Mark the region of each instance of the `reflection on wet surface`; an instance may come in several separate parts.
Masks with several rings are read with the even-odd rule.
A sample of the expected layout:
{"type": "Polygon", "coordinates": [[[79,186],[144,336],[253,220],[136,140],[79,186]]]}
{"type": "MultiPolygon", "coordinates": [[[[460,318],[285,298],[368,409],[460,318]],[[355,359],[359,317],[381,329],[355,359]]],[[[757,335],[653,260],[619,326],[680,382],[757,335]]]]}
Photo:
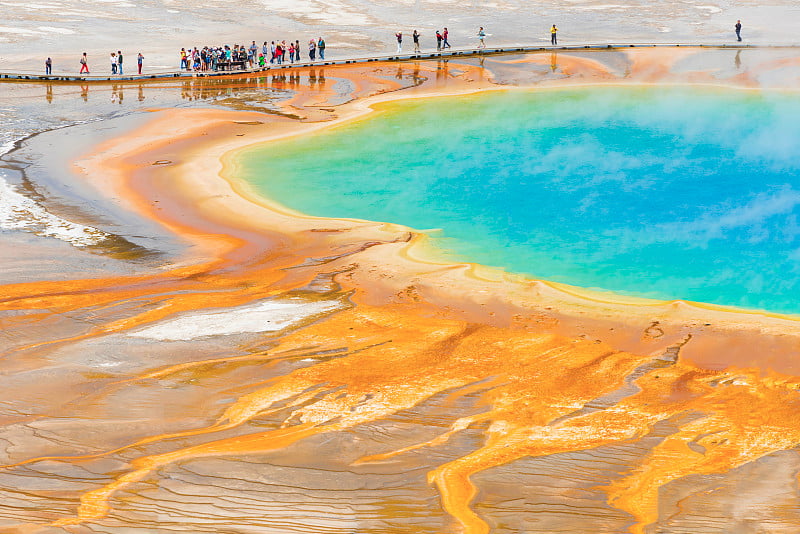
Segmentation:
{"type": "MultiPolygon", "coordinates": [[[[800,63],[780,54],[755,61],[732,51],[721,71],[714,56],[707,61],[671,51],[665,53],[546,54],[466,60],[310,69],[253,78],[199,79],[151,84],[11,86],[19,101],[4,101],[4,114],[19,117],[35,109],[28,125],[30,133],[58,124],[110,117],[96,125],[111,129],[100,141],[76,126],[58,134],[112,153],[94,167],[109,174],[83,178],[110,183],[119,169],[138,217],[159,220],[188,244],[176,254],[142,223],[128,223],[130,236],[96,257],[110,263],[120,247],[131,251],[148,238],[148,251],[162,252],[142,264],[118,258],[114,264],[92,263],[91,277],[75,268],[87,257],[82,248],[64,244],[35,279],[21,278],[0,285],[0,528],[10,532],[794,532],[800,524],[800,377],[795,372],[800,330],[797,321],[687,308],[681,303],[618,304],[581,300],[531,281],[476,279],[465,266],[438,266],[408,261],[401,253],[411,237],[406,229],[353,221],[303,219],[275,213],[256,219],[230,220],[230,213],[198,212],[201,194],[178,199],[170,188],[189,164],[191,148],[213,145],[186,140],[123,151],[131,127],[178,132],[193,120],[210,120],[195,108],[216,107],[217,142],[286,125],[332,120],[358,98],[406,91],[410,96],[491,86],[493,83],[550,85],[564,80],[617,82],[727,81],[749,87],[772,79],[777,86],[797,76],[800,63]],[[115,111],[186,107],[185,110],[122,128],[115,111]],[[736,339],[736,355],[725,349],[726,340],[736,339]]],[[[89,202],[80,178],[52,175],[55,166],[82,156],[46,153],[47,133],[7,157],[9,181],[41,206],[58,190],[61,204],[78,211],[48,207],[102,228],[127,216],[113,212],[116,199],[89,202]]],[[[28,230],[4,230],[0,252],[25,240],[32,251],[52,245],[28,230]]],[[[12,270],[26,258],[4,254],[5,267],[12,270]]]]}

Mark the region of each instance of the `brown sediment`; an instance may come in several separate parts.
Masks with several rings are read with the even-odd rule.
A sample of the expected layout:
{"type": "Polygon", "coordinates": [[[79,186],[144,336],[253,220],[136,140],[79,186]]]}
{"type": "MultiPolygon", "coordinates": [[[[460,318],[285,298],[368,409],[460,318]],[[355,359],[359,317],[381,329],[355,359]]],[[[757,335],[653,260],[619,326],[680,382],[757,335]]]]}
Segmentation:
{"type": "MultiPolygon", "coordinates": [[[[607,295],[500,273],[479,266],[441,264],[427,260],[419,250],[425,238],[399,226],[351,220],[328,220],[300,215],[256,198],[236,177],[236,149],[365,117],[378,102],[497,89],[490,74],[471,64],[458,65],[458,76],[437,77],[438,63],[422,61],[414,64],[325,67],[325,76],[350,81],[351,90],[343,105],[329,103],[340,96],[330,88],[292,82],[296,94],[281,104],[279,115],[203,109],[175,109],[158,112],[146,126],[109,141],[75,162],[75,172],[126,207],[160,223],[192,245],[187,257],[160,272],[118,277],[2,286],[1,311],[14,312],[0,324],[22,334],[43,320],[96,313],[96,322],[60,336],[60,330],[16,342],[3,353],[37,367],[70,347],[81,348],[184,313],[237,307],[275,296],[346,300],[353,305],[290,331],[264,337],[270,349],[245,352],[236,341],[218,340],[222,355],[190,357],[152,367],[145,359],[120,378],[91,382],[91,406],[113,407],[118,392],[188,376],[220,404],[182,415],[200,423],[176,425],[166,416],[157,426],[171,431],[133,430],[109,441],[95,436],[74,447],[59,445],[53,454],[14,453],[4,467],[9,472],[49,462],[78,465],[99,458],[117,459],[126,468],[105,472],[105,481],[91,481],[92,489],[70,494],[71,512],[54,518],[31,512],[31,522],[61,526],[109,521],[118,494],[179,464],[211,458],[269,455],[322,435],[341,435],[387,421],[446,394],[454,407],[445,422],[421,439],[375,445],[350,459],[352,469],[389,464],[409,455],[454,448],[449,458],[425,460],[428,481],[437,489],[443,510],[455,520],[452,532],[485,533],[497,526],[475,508],[482,495],[474,476],[522,459],[597,450],[615,444],[641,444],[667,421],[674,428],[635,456],[617,458],[625,469],[592,485],[602,488],[607,507],[621,513],[614,531],[643,532],[660,521],[659,492],[673,482],[693,476],[725,475],[744,465],[800,446],[800,365],[795,356],[800,345],[800,323],[792,318],[682,302],[664,302],[607,295]],[[272,376],[263,367],[229,376],[236,365],[288,362],[303,356],[313,361],[272,376]],[[455,443],[458,437],[472,431],[483,434],[483,443],[469,449],[455,443]],[[331,279],[323,291],[308,291],[321,276],[331,279]]],[[[625,53],[629,67],[622,80],[601,60],[558,55],[568,79],[542,85],[585,83],[587,78],[614,83],[715,82],[711,73],[673,73],[672,62],[700,51],[636,50],[625,53]]],[[[790,512],[773,511],[774,525],[800,526],[790,512]]],[[[125,506],[149,502],[130,493],[125,506]]],[[[41,417],[66,416],[56,410],[41,417]]]]}

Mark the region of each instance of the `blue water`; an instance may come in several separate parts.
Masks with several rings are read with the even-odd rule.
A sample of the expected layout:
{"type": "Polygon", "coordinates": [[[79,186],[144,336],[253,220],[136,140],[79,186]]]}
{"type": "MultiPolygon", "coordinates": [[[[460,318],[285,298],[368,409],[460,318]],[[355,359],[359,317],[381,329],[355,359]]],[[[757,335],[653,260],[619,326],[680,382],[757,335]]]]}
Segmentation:
{"type": "Polygon", "coordinates": [[[430,234],[447,257],[484,264],[546,280],[646,297],[689,300],[800,314],[800,99],[797,94],[697,88],[616,88],[567,90],[517,91],[393,103],[368,119],[308,136],[262,146],[243,155],[244,177],[268,197],[292,209],[314,215],[401,223],[416,229],[441,229],[430,234]]]}

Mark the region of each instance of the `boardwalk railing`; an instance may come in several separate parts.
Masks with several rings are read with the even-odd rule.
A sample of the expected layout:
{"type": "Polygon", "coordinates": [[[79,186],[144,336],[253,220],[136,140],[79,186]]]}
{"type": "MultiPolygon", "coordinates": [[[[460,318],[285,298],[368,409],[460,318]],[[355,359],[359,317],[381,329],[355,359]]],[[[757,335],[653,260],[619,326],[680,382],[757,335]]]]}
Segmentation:
{"type": "Polygon", "coordinates": [[[634,48],[677,48],[738,49],[765,48],[800,48],[796,45],[765,46],[741,44],[687,44],[675,43],[669,44],[631,43],[629,44],[592,44],[560,46],[528,45],[493,47],[481,49],[467,48],[430,52],[366,56],[314,61],[300,61],[293,63],[275,64],[249,69],[230,71],[189,71],[185,70],[165,71],[139,75],[104,75],[84,76],[76,74],[50,74],[0,72],[0,81],[69,81],[90,82],[129,81],[158,79],[225,76],[258,73],[286,69],[377,62],[390,62],[464,57],[514,53],[596,50],[614,50],[634,48]]]}

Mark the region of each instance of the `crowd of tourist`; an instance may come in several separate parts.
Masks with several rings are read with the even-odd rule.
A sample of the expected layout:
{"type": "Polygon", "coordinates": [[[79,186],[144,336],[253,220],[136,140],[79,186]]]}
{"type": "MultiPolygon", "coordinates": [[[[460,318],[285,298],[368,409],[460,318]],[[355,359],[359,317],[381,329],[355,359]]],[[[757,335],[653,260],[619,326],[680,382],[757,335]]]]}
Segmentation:
{"type": "MultiPolygon", "coordinates": [[[[300,40],[288,41],[280,41],[264,42],[260,47],[254,40],[249,47],[243,45],[205,46],[201,50],[197,47],[181,48],[179,68],[183,70],[203,72],[208,71],[221,71],[239,69],[243,70],[264,67],[268,64],[279,64],[300,62],[302,56],[300,40]]],[[[325,60],[326,42],[321,38],[308,40],[306,55],[310,61],[325,60]]],[[[110,52],[110,75],[124,75],[122,51],[110,52]]],[[[87,54],[84,52],[80,59],[80,74],[90,74],[87,54]]],[[[140,52],[137,57],[138,74],[142,74],[144,55],[140,52]]],[[[48,57],[45,62],[45,74],[52,75],[52,59],[48,57]]]]}
{"type": "MultiPolygon", "coordinates": [[[[269,42],[265,41],[260,46],[254,41],[248,46],[235,44],[231,47],[227,45],[221,46],[205,46],[201,49],[195,48],[180,48],[180,70],[201,71],[215,71],[241,69],[252,69],[258,67],[264,67],[268,64],[279,64],[299,62],[303,54],[300,40],[290,41],[283,40],[269,42]]],[[[320,60],[324,60],[326,45],[324,38],[309,40],[306,48],[309,61],[315,61],[318,54],[320,60]]]]}

